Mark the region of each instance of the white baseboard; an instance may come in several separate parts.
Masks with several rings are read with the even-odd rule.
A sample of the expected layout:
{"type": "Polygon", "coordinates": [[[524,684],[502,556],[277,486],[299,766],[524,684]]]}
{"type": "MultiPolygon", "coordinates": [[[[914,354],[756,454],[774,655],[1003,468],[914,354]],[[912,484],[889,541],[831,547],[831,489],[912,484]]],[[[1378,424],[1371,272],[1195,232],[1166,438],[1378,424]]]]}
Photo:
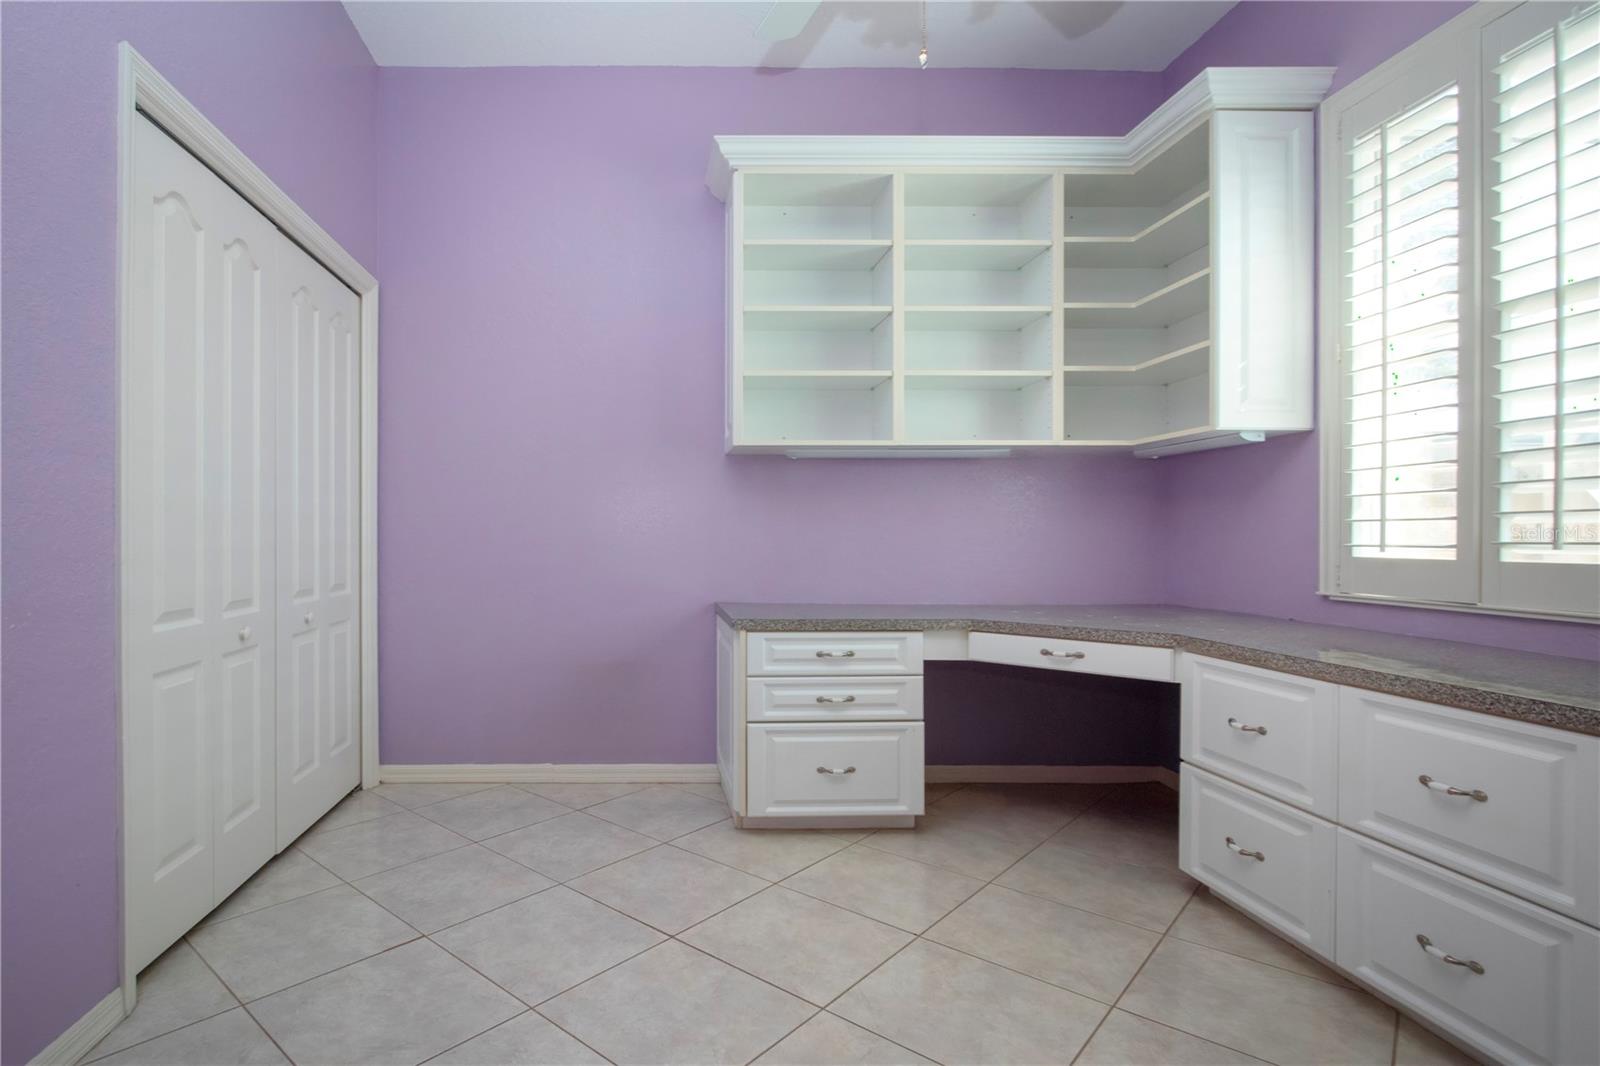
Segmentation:
{"type": "Polygon", "coordinates": [[[1042,765],[928,765],[924,773],[927,783],[1090,783],[1095,784],[1157,782],[1175,790],[1178,786],[1178,774],[1164,767],[1154,766],[1064,766],[1042,765]]]}
{"type": "Polygon", "coordinates": [[[120,986],[105,997],[30,1061],[29,1066],[72,1066],[102,1040],[125,1016],[122,991],[120,986]]]}
{"type": "Polygon", "coordinates": [[[583,783],[635,782],[654,783],[714,783],[720,780],[715,764],[400,764],[379,766],[379,778],[384,783],[450,783],[454,782],[583,783]]]}

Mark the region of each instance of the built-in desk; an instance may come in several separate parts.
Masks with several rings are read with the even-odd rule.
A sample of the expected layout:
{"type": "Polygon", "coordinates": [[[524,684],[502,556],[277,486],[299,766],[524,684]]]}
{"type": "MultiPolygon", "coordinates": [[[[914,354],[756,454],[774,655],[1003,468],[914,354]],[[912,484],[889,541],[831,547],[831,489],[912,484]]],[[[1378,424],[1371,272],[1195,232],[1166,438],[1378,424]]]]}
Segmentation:
{"type": "Polygon", "coordinates": [[[717,604],[718,767],[733,815],[742,826],[911,826],[924,809],[924,661],[971,660],[1059,672],[1104,675],[1180,685],[1180,867],[1239,909],[1485,1056],[1505,1062],[1600,1062],[1600,932],[1600,667],[1597,662],[1236,614],[1157,606],[1012,607],[727,604],[717,604]]]}

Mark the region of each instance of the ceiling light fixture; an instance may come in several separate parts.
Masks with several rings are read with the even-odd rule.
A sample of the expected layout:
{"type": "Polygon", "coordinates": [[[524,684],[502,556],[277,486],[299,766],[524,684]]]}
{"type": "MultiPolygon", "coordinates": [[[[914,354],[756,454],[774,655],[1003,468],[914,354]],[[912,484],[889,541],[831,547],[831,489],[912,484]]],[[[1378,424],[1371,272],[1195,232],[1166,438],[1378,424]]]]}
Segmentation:
{"type": "Polygon", "coordinates": [[[927,5],[926,0],[919,0],[920,14],[921,47],[918,55],[919,69],[926,69],[928,64],[927,29],[927,5]]]}

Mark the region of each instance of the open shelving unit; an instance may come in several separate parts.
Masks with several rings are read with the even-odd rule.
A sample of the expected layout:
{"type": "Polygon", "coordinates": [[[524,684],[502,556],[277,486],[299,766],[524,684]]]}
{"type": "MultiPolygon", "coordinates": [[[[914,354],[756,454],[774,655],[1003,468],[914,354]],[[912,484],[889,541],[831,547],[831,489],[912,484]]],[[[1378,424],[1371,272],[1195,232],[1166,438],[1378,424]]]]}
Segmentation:
{"type": "Polygon", "coordinates": [[[1087,175],[1066,180],[1063,261],[1063,420],[1065,441],[1148,441],[1173,434],[1202,433],[1210,429],[1211,281],[1210,232],[1210,126],[1206,121],[1181,137],[1168,149],[1133,175],[1087,175]]]}
{"type": "Polygon", "coordinates": [[[1311,426],[1311,114],[1331,78],[1327,69],[1209,70],[1123,138],[718,137],[707,182],[728,204],[728,450],[803,455],[973,454],[1072,447],[1133,449],[1139,455],[1222,446],[1311,426]]]}

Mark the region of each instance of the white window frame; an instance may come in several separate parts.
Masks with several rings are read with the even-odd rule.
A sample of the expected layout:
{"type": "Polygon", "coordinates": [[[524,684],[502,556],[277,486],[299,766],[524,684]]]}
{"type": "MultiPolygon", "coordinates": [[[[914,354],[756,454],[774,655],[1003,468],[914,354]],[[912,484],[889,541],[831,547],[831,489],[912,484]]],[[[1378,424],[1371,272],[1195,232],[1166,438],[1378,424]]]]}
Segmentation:
{"type": "Polygon", "coordinates": [[[1539,7],[1561,18],[1580,3],[1479,3],[1327,98],[1319,109],[1318,398],[1320,421],[1320,594],[1331,599],[1494,614],[1600,621],[1600,572],[1589,576],[1595,587],[1594,607],[1573,609],[1571,595],[1542,597],[1538,589],[1510,588],[1501,578],[1507,571],[1485,545],[1485,500],[1491,499],[1495,463],[1494,434],[1483,430],[1494,405],[1483,391],[1489,368],[1485,342],[1491,309],[1484,307],[1484,201],[1482,190],[1486,129],[1483,43],[1492,24],[1539,7]],[[1372,114],[1396,113],[1454,82],[1459,91],[1460,229],[1460,430],[1458,450],[1458,560],[1352,560],[1345,550],[1343,435],[1345,376],[1342,371],[1343,241],[1346,154],[1339,131],[1349,115],[1360,121],[1372,114]]]}

